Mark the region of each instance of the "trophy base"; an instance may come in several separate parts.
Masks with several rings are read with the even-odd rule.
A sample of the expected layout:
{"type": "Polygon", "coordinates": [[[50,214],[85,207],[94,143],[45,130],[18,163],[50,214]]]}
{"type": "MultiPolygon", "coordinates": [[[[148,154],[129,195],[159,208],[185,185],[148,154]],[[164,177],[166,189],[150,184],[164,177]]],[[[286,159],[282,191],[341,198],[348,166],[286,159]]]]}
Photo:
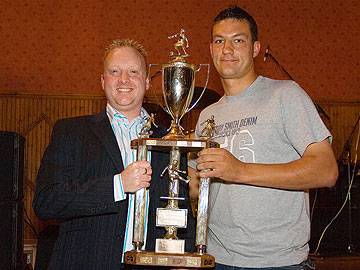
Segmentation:
{"type": "Polygon", "coordinates": [[[215,258],[211,255],[207,254],[189,253],[180,254],[172,253],[173,254],[165,253],[160,253],[145,251],[137,251],[133,250],[125,253],[125,264],[133,265],[152,266],[166,266],[188,268],[211,268],[215,267],[215,258]]]}

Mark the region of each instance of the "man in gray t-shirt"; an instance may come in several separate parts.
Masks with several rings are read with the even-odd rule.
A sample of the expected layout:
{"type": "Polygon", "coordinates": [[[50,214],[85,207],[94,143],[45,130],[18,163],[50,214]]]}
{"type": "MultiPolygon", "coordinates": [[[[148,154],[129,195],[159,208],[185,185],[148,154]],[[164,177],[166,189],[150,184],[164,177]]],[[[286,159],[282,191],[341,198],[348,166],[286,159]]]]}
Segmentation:
{"type": "Polygon", "coordinates": [[[213,26],[210,49],[214,64],[220,76],[225,94],[218,102],[206,108],[200,115],[196,129],[196,136],[200,136],[208,119],[216,119],[212,137],[222,146],[217,149],[206,149],[200,152],[197,161],[197,170],[189,169],[192,180],[201,177],[212,177],[209,208],[209,228],[208,252],[216,257],[216,269],[225,269],[229,266],[248,268],[258,268],[275,267],[279,270],[291,265],[296,269],[304,269],[308,254],[308,242],[310,235],[309,202],[307,189],[334,185],[338,174],[336,161],[330,145],[331,135],[321,120],[310,98],[295,82],[274,80],[257,75],[254,68],[254,59],[260,51],[260,44],[257,38],[256,22],[248,13],[237,7],[231,7],[219,13],[213,26]]]}

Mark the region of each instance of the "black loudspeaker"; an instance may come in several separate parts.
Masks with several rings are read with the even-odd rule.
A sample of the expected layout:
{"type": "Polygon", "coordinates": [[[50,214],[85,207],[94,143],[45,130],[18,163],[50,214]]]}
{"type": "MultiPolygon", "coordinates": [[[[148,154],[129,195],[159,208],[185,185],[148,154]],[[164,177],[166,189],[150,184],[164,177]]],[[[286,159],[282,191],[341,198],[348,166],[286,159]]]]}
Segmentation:
{"type": "Polygon", "coordinates": [[[24,147],[25,139],[20,135],[14,132],[0,132],[0,197],[0,201],[11,200],[18,200],[23,198],[23,189],[24,155],[24,147]]]}
{"type": "Polygon", "coordinates": [[[0,132],[0,270],[14,270],[23,269],[23,188],[24,166],[24,145],[25,141],[22,136],[14,132],[0,132]]]}
{"type": "MultiPolygon", "coordinates": [[[[351,205],[348,199],[344,207],[337,217],[328,228],[322,238],[322,240],[318,250],[319,255],[327,256],[354,255],[360,255],[360,175],[357,173],[354,179],[350,193],[351,205]]],[[[317,192],[317,199],[314,206],[311,228],[310,251],[313,252],[316,250],[318,242],[325,228],[338,213],[346,198],[348,190],[348,177],[341,173],[342,171],[340,167],[340,174],[336,186],[330,189],[323,188],[323,189],[314,190],[313,193],[317,192]]]]}
{"type": "Polygon", "coordinates": [[[22,221],[23,213],[23,202],[10,201],[2,202],[0,200],[0,268],[2,270],[18,270],[23,269],[23,219],[22,221]]]}

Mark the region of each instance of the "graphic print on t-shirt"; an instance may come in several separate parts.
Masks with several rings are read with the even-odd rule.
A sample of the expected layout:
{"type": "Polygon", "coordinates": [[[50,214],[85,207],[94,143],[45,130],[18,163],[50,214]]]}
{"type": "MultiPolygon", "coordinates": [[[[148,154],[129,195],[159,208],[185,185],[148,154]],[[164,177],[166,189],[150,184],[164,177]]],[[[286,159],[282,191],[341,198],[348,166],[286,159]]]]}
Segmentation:
{"type": "Polygon", "coordinates": [[[215,126],[214,131],[214,139],[219,143],[221,148],[224,148],[233,153],[239,153],[238,159],[244,162],[255,162],[255,155],[253,150],[251,146],[254,145],[254,138],[249,129],[245,128],[249,126],[256,125],[257,121],[257,116],[248,117],[228,122],[215,126]]]}

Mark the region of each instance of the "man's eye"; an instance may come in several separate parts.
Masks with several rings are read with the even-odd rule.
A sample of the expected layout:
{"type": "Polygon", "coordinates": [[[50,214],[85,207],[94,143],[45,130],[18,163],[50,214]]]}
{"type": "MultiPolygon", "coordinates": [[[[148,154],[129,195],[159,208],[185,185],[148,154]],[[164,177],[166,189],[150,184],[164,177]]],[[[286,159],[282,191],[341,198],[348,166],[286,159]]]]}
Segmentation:
{"type": "Polygon", "coordinates": [[[223,40],[214,40],[215,45],[216,44],[220,44],[223,43],[223,40]]]}
{"type": "Polygon", "coordinates": [[[245,41],[242,39],[236,39],[235,38],[234,43],[242,43],[245,41]]]}
{"type": "Polygon", "coordinates": [[[113,75],[114,75],[118,74],[118,70],[112,69],[108,72],[113,75]]]}

